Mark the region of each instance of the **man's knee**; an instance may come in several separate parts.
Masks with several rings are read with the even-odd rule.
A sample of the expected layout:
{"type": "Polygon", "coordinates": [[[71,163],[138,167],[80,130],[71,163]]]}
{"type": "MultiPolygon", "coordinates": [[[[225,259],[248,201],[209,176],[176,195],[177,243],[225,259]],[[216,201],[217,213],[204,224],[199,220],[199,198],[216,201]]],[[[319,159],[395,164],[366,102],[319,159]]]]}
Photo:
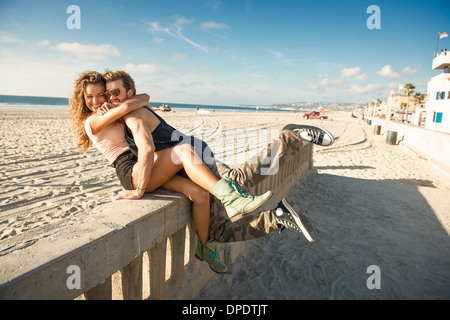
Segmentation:
{"type": "Polygon", "coordinates": [[[185,143],[184,144],[180,144],[174,147],[175,154],[176,153],[179,157],[181,159],[190,159],[191,157],[195,152],[194,148],[189,144],[185,143]]]}

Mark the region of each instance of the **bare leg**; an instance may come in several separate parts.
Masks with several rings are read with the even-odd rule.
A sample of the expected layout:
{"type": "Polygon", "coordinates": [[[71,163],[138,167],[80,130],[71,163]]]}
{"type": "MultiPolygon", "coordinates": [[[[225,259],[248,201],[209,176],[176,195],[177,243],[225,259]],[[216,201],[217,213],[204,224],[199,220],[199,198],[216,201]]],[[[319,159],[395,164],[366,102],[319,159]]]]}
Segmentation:
{"type": "MultiPolygon", "coordinates": [[[[175,165],[171,160],[171,149],[167,149],[155,153],[153,167],[150,178],[146,187],[146,192],[151,192],[160,187],[174,177],[177,172],[184,167],[181,165],[175,165]]],[[[133,187],[136,188],[137,179],[138,177],[138,164],[133,166],[132,177],[133,187]]]]}
{"type": "MultiPolygon", "coordinates": [[[[182,165],[175,165],[171,160],[172,149],[167,149],[155,153],[155,159],[152,173],[146,188],[146,192],[151,192],[161,186],[168,190],[182,193],[192,201],[193,201],[193,216],[198,236],[201,243],[205,245],[209,237],[209,223],[210,215],[209,192],[204,189],[192,181],[174,174],[182,168],[182,165]]],[[[138,166],[136,164],[133,169],[133,185],[136,183],[138,166]]]]}
{"type": "Polygon", "coordinates": [[[209,227],[210,211],[209,194],[208,192],[191,181],[191,180],[176,175],[161,187],[166,188],[164,189],[182,193],[192,201],[193,201],[193,205],[192,209],[194,221],[198,237],[202,245],[205,245],[209,239],[209,227]]]}
{"type": "MultiPolygon", "coordinates": [[[[193,149],[190,145],[182,145],[156,152],[153,167],[149,181],[146,188],[146,192],[150,192],[161,186],[167,182],[180,170],[184,167],[185,171],[193,182],[207,191],[216,183],[218,182],[218,178],[204,165],[195,153],[193,149]]],[[[132,175],[134,188],[138,177],[138,165],[134,165],[132,175]]]]}
{"type": "MultiPolygon", "coordinates": [[[[213,185],[217,183],[219,180],[202,161],[195,152],[193,147],[190,144],[184,143],[171,148],[157,152],[155,158],[157,157],[157,154],[161,154],[165,161],[170,162],[171,165],[167,164],[163,170],[167,170],[167,167],[178,168],[169,178],[175,174],[183,166],[190,179],[207,191],[209,191],[213,185]],[[169,149],[172,153],[169,161],[167,160],[167,156],[164,152],[169,149]]],[[[125,119],[126,124],[134,134],[134,131],[140,126],[146,126],[151,131],[158,125],[159,121],[150,111],[142,108],[131,113],[126,116],[125,119]]],[[[148,187],[145,191],[152,191],[148,187]]],[[[152,178],[154,169],[154,167],[152,170],[152,178]]],[[[154,166],[156,166],[156,158],[154,166]]],[[[159,186],[157,184],[155,188],[159,186]]]]}
{"type": "Polygon", "coordinates": [[[210,190],[212,186],[218,182],[219,180],[202,161],[195,152],[193,148],[190,144],[184,144],[173,147],[172,159],[176,164],[181,162],[186,172],[190,179],[203,188],[208,191],[210,190]]]}

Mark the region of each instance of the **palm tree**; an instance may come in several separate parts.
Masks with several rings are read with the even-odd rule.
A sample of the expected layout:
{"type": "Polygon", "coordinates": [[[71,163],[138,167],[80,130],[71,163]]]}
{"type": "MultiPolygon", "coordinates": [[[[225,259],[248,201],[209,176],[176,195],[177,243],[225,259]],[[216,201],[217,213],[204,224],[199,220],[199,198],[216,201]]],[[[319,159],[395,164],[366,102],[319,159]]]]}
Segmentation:
{"type": "Polygon", "coordinates": [[[402,115],[402,122],[404,122],[404,119],[405,109],[407,109],[407,103],[401,103],[402,115]]]}
{"type": "Polygon", "coordinates": [[[422,101],[425,99],[425,95],[418,92],[417,91],[413,97],[419,104],[420,106],[421,102],[422,101]]]}
{"type": "MultiPolygon", "coordinates": [[[[403,93],[407,94],[408,98],[407,99],[406,112],[407,110],[406,120],[407,122],[408,116],[408,104],[410,95],[414,92],[415,86],[412,84],[411,83],[407,83],[405,86],[405,92],[403,93]]],[[[402,115],[402,123],[403,121],[403,113],[402,115]]]]}
{"type": "Polygon", "coordinates": [[[415,86],[413,84],[409,83],[408,82],[405,86],[405,94],[409,95],[408,96],[414,92],[415,86]]]}
{"type": "Polygon", "coordinates": [[[376,105],[376,110],[379,114],[380,117],[381,115],[381,113],[379,108],[381,105],[382,101],[379,99],[377,99],[375,103],[376,105]]]}
{"type": "MultiPolygon", "coordinates": [[[[421,103],[425,98],[426,100],[426,95],[418,92],[417,91],[413,97],[418,103],[420,109],[421,103]]],[[[423,114],[421,113],[420,112],[419,122],[418,120],[418,125],[421,126],[423,114]]]]}
{"type": "Polygon", "coordinates": [[[370,104],[370,116],[373,120],[374,112],[374,107],[375,103],[372,101],[370,104]]]}

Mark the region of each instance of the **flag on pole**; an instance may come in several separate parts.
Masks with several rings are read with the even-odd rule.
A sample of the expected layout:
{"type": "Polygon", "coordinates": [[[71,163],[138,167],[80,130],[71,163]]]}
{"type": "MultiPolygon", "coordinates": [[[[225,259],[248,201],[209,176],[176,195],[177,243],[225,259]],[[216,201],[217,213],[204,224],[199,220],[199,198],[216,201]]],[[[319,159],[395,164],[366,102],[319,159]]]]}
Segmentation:
{"type": "Polygon", "coordinates": [[[404,83],[400,83],[398,89],[398,91],[404,90],[405,88],[405,84],[404,83]]]}
{"type": "Polygon", "coordinates": [[[445,32],[442,33],[438,32],[437,35],[438,35],[437,40],[435,55],[436,58],[438,55],[438,49],[439,41],[440,39],[448,37],[448,34],[445,32]]]}

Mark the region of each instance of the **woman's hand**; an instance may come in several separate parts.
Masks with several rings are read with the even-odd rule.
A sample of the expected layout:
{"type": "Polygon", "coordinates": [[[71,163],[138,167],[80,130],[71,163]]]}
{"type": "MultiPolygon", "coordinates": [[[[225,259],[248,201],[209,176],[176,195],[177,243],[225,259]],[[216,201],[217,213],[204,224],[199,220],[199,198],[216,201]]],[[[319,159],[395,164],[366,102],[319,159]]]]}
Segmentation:
{"type": "Polygon", "coordinates": [[[127,190],[120,193],[113,199],[115,200],[126,199],[131,200],[135,200],[139,199],[144,195],[144,191],[140,189],[135,189],[137,190],[127,190]]]}
{"type": "Polygon", "coordinates": [[[94,135],[101,131],[102,129],[118,120],[127,114],[140,108],[148,105],[148,101],[131,99],[130,101],[119,106],[110,103],[106,103],[97,109],[96,113],[98,116],[92,118],[90,122],[91,131],[94,135]]]}
{"type": "Polygon", "coordinates": [[[116,107],[116,105],[106,102],[102,105],[102,106],[98,108],[96,112],[97,112],[98,115],[102,115],[106,114],[109,110],[116,107]]]}

